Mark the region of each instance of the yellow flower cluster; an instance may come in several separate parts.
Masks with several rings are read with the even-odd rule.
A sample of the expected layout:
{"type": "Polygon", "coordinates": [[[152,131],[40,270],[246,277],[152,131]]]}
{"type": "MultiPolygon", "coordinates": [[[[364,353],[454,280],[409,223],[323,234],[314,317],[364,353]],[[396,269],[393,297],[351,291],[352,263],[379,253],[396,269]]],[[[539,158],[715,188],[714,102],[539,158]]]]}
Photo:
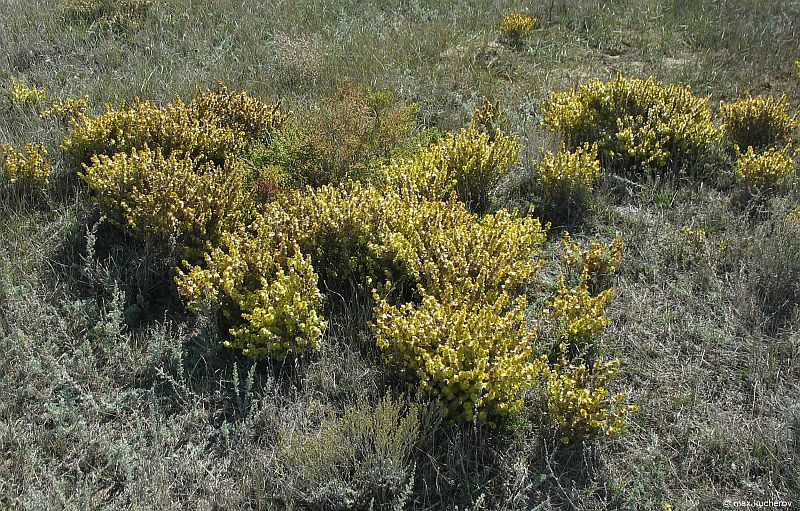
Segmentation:
{"type": "Polygon", "coordinates": [[[649,170],[668,171],[704,157],[721,139],[720,131],[714,126],[708,100],[694,95],[689,88],[679,85],[666,85],[651,79],[644,80],[620,77],[605,83],[598,80],[589,81],[570,91],[551,94],[543,105],[543,126],[562,135],[570,148],[586,143],[597,143],[603,163],[634,175],[640,174],[649,170]]]}
{"type": "Polygon", "coordinates": [[[600,175],[600,164],[597,158],[597,144],[591,145],[587,143],[571,151],[564,149],[556,153],[549,151],[543,152],[540,162],[535,166],[536,192],[543,204],[552,207],[584,206],[592,194],[592,188],[600,175]]]}
{"type": "Polygon", "coordinates": [[[488,133],[473,125],[455,134],[449,134],[437,143],[423,150],[412,158],[401,159],[391,162],[385,171],[385,179],[387,187],[400,193],[410,200],[445,200],[454,196],[465,202],[472,211],[483,212],[489,207],[491,193],[499,181],[517,161],[521,147],[517,141],[500,132],[488,133]]]}
{"type": "Polygon", "coordinates": [[[623,405],[624,393],[610,394],[607,387],[618,371],[619,361],[616,359],[604,362],[597,359],[591,367],[584,364],[572,364],[562,356],[559,362],[551,366],[545,365],[542,371],[546,401],[547,418],[552,427],[556,428],[564,444],[577,440],[589,440],[601,435],[610,437],[619,434],[624,425],[627,416],[638,409],[636,405],[623,405]]]}
{"type": "Polygon", "coordinates": [[[245,213],[247,202],[244,185],[247,174],[240,164],[232,162],[223,166],[201,158],[194,158],[175,152],[164,155],[161,148],[152,150],[146,146],[142,149],[133,148],[130,153],[121,152],[111,156],[95,155],[80,175],[94,193],[94,199],[108,219],[124,228],[128,228],[141,239],[153,240],[165,244],[174,238],[179,252],[183,257],[196,257],[207,241],[214,241],[222,231],[234,228],[245,213]]]}
{"type": "Polygon", "coordinates": [[[766,189],[774,187],[780,184],[782,180],[794,173],[797,167],[797,162],[791,153],[792,149],[791,144],[783,148],[772,147],[760,153],[756,153],[751,145],[746,152],[739,154],[734,169],[736,175],[740,183],[748,189],[766,189]]]}
{"type": "Polygon", "coordinates": [[[454,291],[440,295],[425,294],[420,303],[407,303],[396,307],[375,293],[374,328],[377,346],[382,349],[387,359],[410,381],[418,383],[421,391],[440,397],[445,416],[470,422],[476,420],[492,425],[497,419],[520,410],[524,402],[520,393],[531,386],[545,361],[531,358],[532,332],[525,327],[525,298],[513,300],[504,292],[494,301],[487,301],[454,291]]]}
{"type": "Polygon", "coordinates": [[[778,98],[768,95],[753,96],[749,95],[733,103],[720,102],[720,111],[723,130],[740,151],[745,151],[749,146],[757,150],[762,150],[772,145],[784,142],[791,134],[797,130],[800,123],[796,115],[790,115],[788,99],[784,96],[778,98]]]}
{"type": "Polygon", "coordinates": [[[180,151],[190,155],[201,155],[220,163],[238,151],[255,138],[262,137],[283,125],[285,118],[276,105],[266,105],[244,93],[234,94],[221,87],[201,94],[188,104],[179,99],[163,107],[158,107],[155,103],[136,99],[130,106],[115,109],[108,105],[104,113],[94,117],[80,112],[74,119],[74,127],[63,143],[63,148],[84,163],[96,154],[112,154],[146,146],[162,148],[165,152],[180,151]]]}
{"type": "Polygon", "coordinates": [[[18,80],[12,77],[10,81],[11,88],[10,97],[13,103],[18,104],[35,104],[41,102],[46,98],[47,92],[46,88],[26,84],[23,80],[18,80]]]}
{"type": "Polygon", "coordinates": [[[682,226],[681,231],[686,238],[688,244],[693,250],[698,251],[703,247],[707,239],[707,233],[705,229],[701,228],[694,229],[688,226],[682,226]]]}
{"type": "Polygon", "coordinates": [[[506,40],[510,42],[518,42],[529,36],[531,31],[537,22],[536,18],[519,13],[510,13],[505,15],[500,25],[501,36],[506,40]]]}
{"type": "Polygon", "coordinates": [[[584,248],[571,237],[570,233],[565,231],[561,241],[566,265],[575,273],[585,276],[591,286],[597,287],[605,281],[615,272],[622,256],[622,250],[624,246],[622,239],[617,237],[609,244],[604,244],[596,240],[590,240],[588,248],[584,248]]]}
{"type": "Polygon", "coordinates": [[[297,245],[289,245],[276,238],[268,239],[254,237],[243,231],[224,233],[218,246],[206,252],[204,264],[193,266],[184,261],[187,271],[177,270],[176,283],[190,310],[200,312],[207,304],[221,310],[230,327],[231,340],[226,342],[227,346],[242,349],[244,355],[282,359],[289,353],[297,355],[318,348],[326,323],[321,316],[322,296],[317,285],[318,276],[313,267],[310,257],[301,253],[297,245]]]}
{"type": "Polygon", "coordinates": [[[584,281],[572,288],[567,287],[562,279],[557,293],[550,303],[546,313],[555,322],[555,334],[558,340],[567,346],[576,350],[592,346],[594,340],[600,336],[610,322],[605,313],[605,307],[613,292],[613,289],[607,289],[595,296],[590,293],[588,283],[584,281]]]}
{"type": "Polygon", "coordinates": [[[66,97],[57,99],[48,107],[40,113],[40,117],[44,119],[49,118],[53,118],[70,123],[81,114],[85,114],[88,109],[88,98],[82,98],[66,97]]]}
{"type": "Polygon", "coordinates": [[[496,132],[495,124],[500,119],[500,108],[499,103],[493,102],[487,98],[483,98],[483,100],[478,104],[474,110],[470,125],[471,128],[492,134],[496,132]]]}
{"type": "Polygon", "coordinates": [[[2,179],[9,185],[26,188],[41,189],[47,188],[49,184],[50,164],[47,159],[47,151],[41,143],[30,143],[25,145],[24,152],[17,152],[11,144],[0,144],[0,169],[2,169],[2,179]]]}

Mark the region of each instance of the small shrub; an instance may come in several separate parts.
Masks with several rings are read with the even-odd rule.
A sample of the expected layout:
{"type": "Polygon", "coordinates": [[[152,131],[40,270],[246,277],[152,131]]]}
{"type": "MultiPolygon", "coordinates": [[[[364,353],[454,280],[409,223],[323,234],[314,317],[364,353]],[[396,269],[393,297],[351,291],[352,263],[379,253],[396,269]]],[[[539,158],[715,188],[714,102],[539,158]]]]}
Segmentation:
{"type": "Polygon", "coordinates": [[[132,232],[141,239],[154,241],[165,246],[172,240],[176,241],[179,254],[184,257],[198,257],[207,242],[216,240],[222,232],[235,228],[246,214],[248,201],[244,186],[247,175],[242,166],[234,162],[221,166],[203,159],[171,153],[165,156],[160,148],[151,151],[147,146],[140,150],[133,148],[130,154],[122,152],[110,157],[105,155],[93,156],[90,165],[86,166],[80,176],[88,185],[100,210],[115,224],[132,232]]]}
{"type": "Polygon", "coordinates": [[[597,158],[597,146],[586,144],[572,151],[564,150],[554,153],[549,151],[544,152],[539,163],[535,166],[533,180],[534,193],[536,197],[537,204],[545,214],[555,219],[569,219],[584,213],[592,197],[593,187],[600,175],[600,164],[597,158]]]}
{"type": "Polygon", "coordinates": [[[22,105],[35,105],[45,100],[47,95],[47,89],[42,87],[38,87],[35,85],[28,85],[22,80],[18,80],[12,77],[10,82],[11,86],[10,97],[11,101],[15,104],[22,105]]]}
{"type": "Polygon", "coordinates": [[[413,456],[420,432],[419,409],[414,406],[408,407],[388,394],[374,406],[365,399],[359,399],[355,406],[340,417],[332,417],[324,421],[314,431],[300,432],[283,429],[280,434],[278,453],[278,475],[288,488],[292,498],[316,509],[404,509],[414,478],[413,456]]]}
{"type": "Polygon", "coordinates": [[[274,163],[284,166],[301,184],[316,187],[328,184],[338,184],[348,180],[372,180],[378,168],[385,164],[395,151],[409,140],[415,127],[416,106],[394,101],[389,93],[360,90],[352,81],[347,81],[335,96],[324,99],[320,108],[306,112],[291,126],[276,138],[273,145],[274,163]]]}
{"type": "Polygon", "coordinates": [[[446,200],[451,197],[456,197],[468,205],[470,210],[480,213],[486,212],[490,204],[490,195],[499,181],[518,159],[520,145],[513,139],[500,132],[489,134],[476,127],[463,129],[456,134],[450,134],[437,143],[421,151],[413,157],[393,161],[385,171],[385,182],[387,186],[411,200],[427,199],[432,200],[446,200]]]}
{"type": "Polygon", "coordinates": [[[679,85],[665,85],[652,79],[642,80],[619,77],[606,83],[596,80],[585,83],[570,91],[552,93],[543,105],[544,127],[563,136],[568,147],[574,148],[586,143],[597,143],[603,165],[637,176],[653,171],[662,173],[674,172],[708,156],[721,140],[721,134],[712,121],[712,113],[707,100],[694,95],[689,88],[679,85]]]}
{"type": "Polygon", "coordinates": [[[104,113],[94,117],[78,112],[73,128],[62,147],[80,162],[88,162],[94,154],[112,155],[119,152],[127,152],[134,148],[159,147],[165,154],[171,151],[179,151],[191,156],[202,155],[218,163],[240,152],[244,147],[278,129],[283,125],[285,118],[276,105],[264,104],[244,93],[234,94],[221,87],[201,94],[193,101],[188,104],[179,99],[163,107],[158,107],[155,103],[136,99],[129,107],[124,105],[116,109],[107,105],[104,113]]]}
{"type": "Polygon", "coordinates": [[[421,302],[394,306],[375,293],[374,326],[377,346],[382,349],[388,361],[394,365],[407,380],[418,384],[420,390],[441,400],[444,406],[443,413],[449,418],[493,424],[507,415],[519,411],[524,403],[521,393],[531,385],[539,373],[541,360],[532,358],[532,332],[525,327],[524,298],[513,300],[505,293],[493,302],[450,291],[439,296],[424,295],[421,302]]]}
{"type": "Polygon", "coordinates": [[[781,148],[774,147],[757,154],[751,145],[746,151],[738,156],[734,169],[739,184],[748,190],[761,190],[774,188],[795,172],[797,164],[791,152],[791,145],[781,148]]]}
{"type": "Polygon", "coordinates": [[[520,13],[510,13],[505,15],[500,25],[501,38],[506,41],[513,44],[519,44],[523,40],[529,36],[531,31],[537,22],[537,19],[520,13]]]}
{"type": "Polygon", "coordinates": [[[743,151],[750,146],[757,150],[762,150],[772,145],[783,142],[797,129],[800,124],[796,116],[790,115],[788,111],[789,107],[788,99],[784,96],[777,98],[767,95],[749,96],[732,103],[721,102],[720,109],[723,130],[732,142],[743,151]]]}
{"type": "Polygon", "coordinates": [[[600,436],[612,437],[618,435],[624,426],[627,415],[639,409],[636,405],[623,405],[624,393],[610,394],[608,388],[611,381],[618,372],[619,361],[615,359],[605,362],[598,360],[592,365],[570,363],[564,356],[554,365],[543,365],[542,372],[544,383],[545,415],[548,422],[555,430],[563,443],[590,440],[600,436]]]}
{"type": "Polygon", "coordinates": [[[596,296],[592,296],[585,281],[572,288],[567,287],[562,279],[559,290],[549,305],[546,312],[555,325],[554,333],[556,340],[570,348],[571,352],[583,351],[587,348],[593,348],[595,340],[601,335],[610,322],[605,313],[605,307],[613,292],[612,288],[605,290],[596,296]]]}
{"type": "Polygon", "coordinates": [[[225,341],[226,346],[240,349],[247,356],[283,359],[289,354],[298,355],[318,349],[321,337],[326,325],[319,312],[322,305],[322,296],[318,287],[318,276],[313,267],[310,257],[302,254],[297,246],[283,243],[270,244],[241,232],[225,232],[218,246],[205,253],[203,265],[194,265],[184,262],[186,270],[178,269],[176,278],[179,294],[186,300],[188,309],[201,313],[209,305],[221,312],[229,328],[231,340],[225,341]]]}
{"type": "Polygon", "coordinates": [[[616,238],[609,244],[604,244],[596,240],[590,240],[588,248],[584,248],[578,243],[573,240],[569,232],[565,232],[561,241],[561,245],[564,252],[564,260],[567,266],[575,273],[584,277],[592,291],[600,289],[616,271],[617,267],[622,256],[622,251],[624,244],[621,238],[616,238]]]}
{"type": "Polygon", "coordinates": [[[67,98],[60,98],[54,101],[50,106],[46,108],[40,113],[40,118],[45,119],[52,118],[68,124],[74,123],[77,118],[88,111],[88,98],[77,98],[69,97],[67,98]]]}
{"type": "Polygon", "coordinates": [[[47,158],[47,151],[41,143],[27,143],[23,152],[17,152],[11,144],[0,144],[0,169],[2,169],[2,179],[5,184],[17,189],[44,190],[49,186],[50,164],[47,158]]]}

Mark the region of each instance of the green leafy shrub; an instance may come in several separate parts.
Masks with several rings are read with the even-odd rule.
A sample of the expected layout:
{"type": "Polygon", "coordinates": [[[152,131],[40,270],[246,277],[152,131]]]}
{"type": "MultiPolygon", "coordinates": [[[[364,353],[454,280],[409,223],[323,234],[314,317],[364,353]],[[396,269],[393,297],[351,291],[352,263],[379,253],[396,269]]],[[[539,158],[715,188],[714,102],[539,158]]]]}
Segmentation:
{"type": "Polygon", "coordinates": [[[757,151],[765,149],[772,145],[783,142],[794,132],[798,129],[800,122],[796,116],[789,114],[789,103],[785,96],[778,98],[766,95],[748,96],[732,103],[721,102],[720,109],[723,130],[730,140],[742,151],[746,151],[748,147],[752,147],[757,151]]]}
{"type": "Polygon", "coordinates": [[[386,163],[396,150],[409,142],[416,125],[415,118],[417,107],[395,101],[389,93],[365,91],[348,80],[335,95],[324,99],[318,109],[306,111],[290,126],[276,137],[271,148],[273,164],[284,166],[300,185],[318,186],[341,183],[346,180],[372,180],[379,167],[386,163]]]}
{"type": "Polygon", "coordinates": [[[615,238],[611,243],[605,244],[595,240],[590,240],[588,248],[583,248],[580,244],[574,241],[569,232],[565,231],[561,241],[561,245],[564,252],[564,261],[567,267],[575,274],[580,275],[592,291],[602,288],[616,271],[622,256],[622,251],[624,244],[621,238],[615,238]]]}
{"type": "Polygon", "coordinates": [[[205,254],[204,264],[192,266],[185,262],[186,272],[178,268],[176,279],[178,290],[190,310],[201,312],[209,305],[221,311],[230,328],[231,340],[226,341],[226,346],[241,349],[247,356],[283,359],[290,353],[297,355],[317,349],[326,324],[320,314],[323,299],[318,287],[318,277],[308,256],[302,254],[297,246],[274,240],[255,239],[244,232],[227,232],[222,235],[219,245],[205,254]]]}
{"type": "Polygon", "coordinates": [[[673,172],[708,156],[721,140],[720,131],[714,126],[708,100],[694,95],[689,88],[679,85],[666,85],[651,79],[644,80],[619,77],[608,82],[593,80],[583,84],[570,91],[552,93],[543,105],[543,124],[546,128],[563,136],[568,147],[574,148],[586,143],[597,143],[603,165],[637,176],[651,171],[673,172]]]}
{"type": "Polygon", "coordinates": [[[23,80],[18,80],[12,77],[10,81],[11,88],[10,93],[10,98],[13,103],[19,105],[37,105],[43,101],[44,101],[47,96],[47,89],[43,87],[38,87],[35,85],[29,85],[23,80]]]}
{"type": "Polygon", "coordinates": [[[511,44],[520,44],[525,38],[529,36],[531,31],[537,22],[536,18],[519,13],[510,13],[505,15],[500,24],[501,39],[511,44]]]}
{"type": "Polygon", "coordinates": [[[142,149],[132,148],[130,154],[121,152],[111,156],[101,155],[92,157],[91,164],[85,167],[80,176],[88,185],[99,208],[113,223],[132,232],[141,239],[154,241],[165,246],[173,239],[182,257],[196,257],[201,254],[207,241],[215,241],[222,232],[235,228],[246,214],[249,200],[244,185],[247,175],[242,166],[235,162],[221,166],[213,162],[173,152],[165,156],[161,148],[151,150],[146,146],[142,149]]]}
{"type": "Polygon", "coordinates": [[[791,145],[781,148],[774,147],[757,154],[754,150],[753,146],[749,146],[746,152],[739,154],[734,169],[739,185],[750,191],[758,190],[771,189],[777,186],[788,177],[795,173],[797,165],[794,157],[791,153],[791,145]]]}

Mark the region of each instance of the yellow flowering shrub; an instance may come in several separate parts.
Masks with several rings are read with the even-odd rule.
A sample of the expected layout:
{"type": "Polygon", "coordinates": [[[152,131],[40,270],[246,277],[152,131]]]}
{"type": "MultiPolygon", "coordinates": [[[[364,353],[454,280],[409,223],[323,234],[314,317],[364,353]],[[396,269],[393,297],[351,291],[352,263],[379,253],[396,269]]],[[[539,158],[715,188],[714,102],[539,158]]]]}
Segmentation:
{"type": "Polygon", "coordinates": [[[113,154],[147,146],[160,148],[165,152],[178,151],[194,156],[201,155],[220,163],[254,140],[280,128],[285,120],[276,105],[267,105],[249,97],[246,93],[234,94],[221,87],[215,90],[201,94],[188,104],[179,99],[172,103],[161,107],[152,102],[136,99],[128,106],[116,108],[106,105],[105,112],[97,116],[78,113],[74,120],[74,126],[63,144],[64,149],[82,162],[87,162],[94,154],[113,154]]]}
{"type": "Polygon", "coordinates": [[[586,249],[573,240],[569,232],[565,231],[561,241],[561,245],[564,252],[564,260],[567,266],[576,274],[585,275],[591,288],[595,289],[607,281],[610,276],[614,274],[621,259],[624,245],[622,239],[617,237],[609,244],[604,244],[596,240],[590,240],[589,245],[586,249]]]}
{"type": "Polygon", "coordinates": [[[654,170],[661,172],[671,171],[705,157],[721,140],[720,131],[714,126],[708,100],[694,95],[689,88],[681,85],[666,85],[651,79],[644,80],[619,77],[608,82],[593,80],[585,83],[570,91],[552,93],[543,104],[543,126],[563,136],[568,147],[576,147],[585,143],[598,143],[602,164],[635,175],[654,170]]]}
{"type": "Polygon", "coordinates": [[[40,117],[44,119],[53,118],[64,122],[71,123],[81,114],[85,114],[88,109],[88,98],[83,98],[68,97],[57,99],[40,113],[40,117]]]}
{"type": "Polygon", "coordinates": [[[9,185],[16,187],[35,189],[44,189],[49,186],[50,164],[47,158],[47,151],[41,143],[27,143],[23,152],[17,152],[11,144],[0,144],[0,169],[2,169],[2,180],[9,185]]]}
{"type": "Polygon", "coordinates": [[[610,322],[605,313],[605,307],[613,292],[613,289],[606,289],[594,297],[590,292],[586,280],[573,288],[567,287],[562,279],[557,293],[550,303],[546,312],[555,325],[555,335],[557,340],[576,350],[592,346],[595,339],[601,335],[610,322]]]}
{"type": "Polygon", "coordinates": [[[491,135],[499,131],[495,126],[500,117],[500,108],[499,103],[490,100],[484,97],[480,103],[475,107],[470,124],[470,128],[488,133],[491,135]]]}
{"type": "Polygon", "coordinates": [[[184,262],[185,270],[178,268],[176,279],[178,290],[190,310],[201,312],[207,304],[221,311],[230,328],[231,339],[225,342],[227,346],[241,349],[247,356],[283,359],[289,352],[298,355],[318,348],[326,323],[321,317],[322,296],[317,286],[318,278],[309,256],[302,254],[296,245],[288,245],[276,239],[255,238],[242,231],[224,233],[218,245],[205,254],[203,264],[194,265],[184,262]]]}
{"type": "Polygon", "coordinates": [[[783,148],[773,147],[757,154],[751,145],[747,151],[739,155],[734,168],[735,175],[742,186],[748,189],[762,189],[776,187],[786,178],[796,172],[797,162],[791,153],[791,144],[783,148]]]}
{"type": "Polygon", "coordinates": [[[11,88],[10,93],[10,98],[13,103],[22,105],[23,104],[37,104],[45,100],[47,93],[47,89],[42,87],[38,87],[35,85],[28,85],[22,80],[18,80],[12,77],[10,81],[11,88]]]}
{"type": "Polygon", "coordinates": [[[451,197],[456,197],[467,204],[470,210],[481,213],[486,211],[490,202],[490,195],[499,181],[517,161],[521,147],[519,143],[501,132],[486,133],[474,125],[457,133],[447,135],[440,141],[422,150],[413,157],[395,160],[385,170],[385,182],[387,187],[398,192],[410,200],[428,199],[433,200],[445,200],[451,197]]]}
{"type": "Polygon", "coordinates": [[[600,175],[600,164],[597,158],[597,145],[584,144],[571,151],[564,149],[556,153],[548,151],[543,152],[541,160],[534,168],[534,191],[537,205],[545,212],[556,218],[565,212],[567,217],[573,212],[579,212],[585,209],[592,195],[593,187],[600,175]]]}
{"type": "Polygon", "coordinates": [[[789,102],[785,96],[778,98],[768,95],[753,96],[748,94],[748,96],[732,103],[721,102],[720,109],[723,130],[733,143],[742,151],[751,146],[757,150],[764,149],[774,144],[784,142],[794,132],[798,129],[800,122],[796,115],[789,114],[789,102]]]}
{"type": "Polygon", "coordinates": [[[486,301],[455,292],[446,292],[439,297],[425,293],[420,303],[409,302],[398,306],[390,304],[375,292],[374,327],[377,344],[387,358],[409,381],[416,382],[422,391],[438,397],[444,405],[443,412],[448,418],[491,423],[509,414],[519,411],[524,403],[521,393],[533,384],[544,361],[532,357],[532,332],[525,327],[525,298],[513,300],[505,292],[494,301],[486,301]]]}
{"type": "Polygon", "coordinates": [[[136,236],[165,244],[175,237],[179,252],[185,257],[196,257],[207,241],[214,241],[221,232],[235,228],[245,213],[248,199],[244,191],[246,173],[239,163],[233,162],[221,166],[211,161],[172,153],[165,155],[160,147],[152,150],[146,146],[142,149],[133,148],[130,153],[121,152],[111,156],[101,155],[92,157],[91,164],[86,166],[80,176],[88,185],[100,210],[114,223],[133,232],[136,236]]]}
{"type": "Polygon", "coordinates": [[[512,43],[516,43],[529,36],[531,31],[537,22],[536,18],[519,13],[510,13],[505,15],[500,24],[500,32],[503,39],[512,43]]]}
{"type": "Polygon", "coordinates": [[[623,405],[625,393],[610,394],[607,387],[618,372],[619,363],[617,359],[605,362],[598,360],[592,365],[570,363],[563,355],[560,360],[551,366],[546,364],[542,367],[546,416],[550,426],[556,429],[564,444],[574,441],[590,440],[599,436],[613,437],[619,434],[625,423],[627,416],[638,409],[636,405],[623,405]]]}

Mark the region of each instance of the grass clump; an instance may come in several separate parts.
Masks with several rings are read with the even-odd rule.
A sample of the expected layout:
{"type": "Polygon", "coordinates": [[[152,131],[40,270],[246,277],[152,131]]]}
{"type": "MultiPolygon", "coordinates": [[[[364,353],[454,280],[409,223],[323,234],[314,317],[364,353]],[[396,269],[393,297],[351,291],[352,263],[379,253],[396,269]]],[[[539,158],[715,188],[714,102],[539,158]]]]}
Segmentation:
{"type": "Polygon", "coordinates": [[[661,174],[674,173],[708,156],[721,139],[720,131],[714,126],[708,100],[694,95],[689,88],[681,85],[667,85],[650,78],[646,80],[625,78],[620,76],[608,82],[592,80],[569,91],[552,93],[545,102],[543,108],[543,126],[549,130],[562,135],[568,147],[574,148],[586,143],[598,145],[601,161],[606,168],[617,170],[635,177],[657,172],[661,174]]]}
{"type": "Polygon", "coordinates": [[[419,407],[407,405],[388,394],[373,406],[366,398],[359,398],[355,406],[339,417],[332,416],[315,431],[307,431],[283,429],[280,433],[278,455],[280,462],[278,470],[287,488],[290,502],[298,501],[315,508],[334,509],[405,509],[414,481],[414,450],[420,434],[419,407]]]}
{"type": "Polygon", "coordinates": [[[748,96],[732,103],[721,102],[720,107],[720,113],[722,120],[722,128],[726,135],[740,151],[745,151],[750,147],[760,151],[772,146],[786,141],[797,129],[800,124],[797,117],[789,113],[789,106],[788,99],[784,96],[778,98],[768,95],[753,96],[748,94],[748,96]]]}

